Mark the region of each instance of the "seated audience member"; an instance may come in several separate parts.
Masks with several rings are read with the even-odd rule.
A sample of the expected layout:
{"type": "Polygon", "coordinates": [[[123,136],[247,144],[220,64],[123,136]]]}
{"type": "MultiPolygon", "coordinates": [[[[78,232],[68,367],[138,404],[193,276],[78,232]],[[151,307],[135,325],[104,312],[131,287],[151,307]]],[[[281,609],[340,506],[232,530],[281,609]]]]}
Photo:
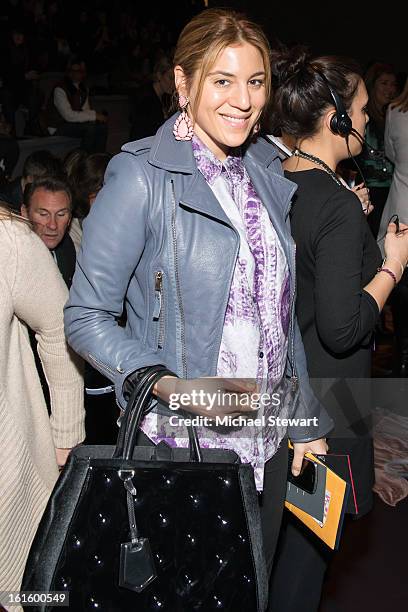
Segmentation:
{"type": "Polygon", "coordinates": [[[51,252],[67,286],[70,287],[75,269],[76,257],[74,245],[68,233],[69,226],[72,214],[72,196],[71,191],[67,183],[59,177],[45,177],[27,185],[24,191],[24,203],[22,207],[22,215],[30,220],[36,233],[51,252]]]}
{"type": "Polygon", "coordinates": [[[84,420],[82,362],[68,347],[65,340],[63,322],[63,307],[69,293],[46,248],[22,218],[15,215],[0,205],[0,265],[2,272],[0,276],[0,427],[2,438],[0,449],[0,584],[2,590],[19,591],[29,549],[50,494],[58,477],[58,467],[63,466],[71,449],[84,439],[84,420]],[[27,333],[28,326],[35,331],[36,342],[50,389],[52,414],[48,414],[27,333]]]}
{"type": "Polygon", "coordinates": [[[102,187],[106,168],[112,156],[108,153],[98,153],[83,157],[80,154],[69,170],[69,180],[73,195],[73,217],[69,231],[71,237],[75,245],[76,251],[78,251],[82,236],[82,224],[84,219],[88,214],[97,194],[102,187]]]}
{"type": "Polygon", "coordinates": [[[89,91],[85,84],[86,74],[86,67],[84,62],[78,59],[72,59],[69,64],[64,80],[56,85],[50,97],[48,106],[47,119],[48,128],[53,128],[58,135],[81,138],[81,148],[85,149],[88,153],[101,152],[105,151],[107,138],[107,116],[103,113],[99,113],[91,109],[89,99],[89,91]]]}
{"type": "Polygon", "coordinates": [[[61,162],[56,158],[47,150],[40,150],[32,153],[25,160],[22,173],[22,176],[16,178],[12,181],[1,186],[0,189],[0,199],[8,205],[15,212],[19,213],[23,202],[23,196],[24,190],[27,184],[45,176],[56,176],[62,174],[62,169],[61,162]]]}

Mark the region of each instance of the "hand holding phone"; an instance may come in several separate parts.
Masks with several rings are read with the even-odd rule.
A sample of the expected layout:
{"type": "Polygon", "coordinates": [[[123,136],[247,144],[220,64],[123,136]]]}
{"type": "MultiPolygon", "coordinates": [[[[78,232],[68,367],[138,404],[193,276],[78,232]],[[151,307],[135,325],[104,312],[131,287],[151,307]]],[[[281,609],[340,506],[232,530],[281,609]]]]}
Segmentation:
{"type": "Polygon", "coordinates": [[[295,476],[292,473],[291,467],[293,459],[294,453],[292,449],[289,449],[288,476],[288,480],[297,487],[308,493],[312,494],[316,491],[317,477],[317,464],[307,457],[303,457],[303,463],[299,475],[295,476]]]}

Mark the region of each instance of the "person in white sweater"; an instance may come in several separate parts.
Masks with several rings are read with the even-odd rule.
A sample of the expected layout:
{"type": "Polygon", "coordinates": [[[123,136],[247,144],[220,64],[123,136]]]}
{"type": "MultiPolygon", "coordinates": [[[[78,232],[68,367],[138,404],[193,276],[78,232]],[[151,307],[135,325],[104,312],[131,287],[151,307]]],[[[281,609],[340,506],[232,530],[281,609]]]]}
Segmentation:
{"type": "Polygon", "coordinates": [[[84,419],[82,362],[67,346],[64,335],[63,320],[63,307],[68,297],[68,290],[48,250],[41,240],[31,229],[29,223],[0,206],[0,360],[0,591],[19,591],[28,553],[39,522],[57,478],[59,470],[65,463],[71,449],[85,438],[84,419]],[[35,331],[38,349],[50,390],[52,414],[48,413],[28,337],[28,326],[35,331]]]}

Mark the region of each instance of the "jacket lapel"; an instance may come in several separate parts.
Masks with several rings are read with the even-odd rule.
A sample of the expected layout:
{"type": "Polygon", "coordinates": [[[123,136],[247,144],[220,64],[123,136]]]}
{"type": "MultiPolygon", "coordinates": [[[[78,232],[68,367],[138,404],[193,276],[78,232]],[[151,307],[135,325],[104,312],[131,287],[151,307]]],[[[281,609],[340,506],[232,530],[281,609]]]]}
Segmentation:
{"type": "Polygon", "coordinates": [[[184,205],[205,215],[210,216],[227,225],[232,227],[231,223],[224,211],[218,200],[200,172],[197,170],[185,186],[180,199],[180,204],[184,205]]]}

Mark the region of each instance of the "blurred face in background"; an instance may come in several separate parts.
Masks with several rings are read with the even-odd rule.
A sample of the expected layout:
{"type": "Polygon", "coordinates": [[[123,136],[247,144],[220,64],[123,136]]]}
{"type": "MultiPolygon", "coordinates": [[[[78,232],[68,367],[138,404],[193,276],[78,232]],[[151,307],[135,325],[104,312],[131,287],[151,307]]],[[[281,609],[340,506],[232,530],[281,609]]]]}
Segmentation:
{"type": "Polygon", "coordinates": [[[16,31],[15,30],[12,34],[12,38],[14,43],[16,46],[20,46],[24,43],[25,39],[24,33],[16,31]]]}
{"type": "Polygon", "coordinates": [[[81,63],[76,63],[71,66],[68,71],[68,75],[72,82],[76,83],[80,83],[84,81],[87,75],[85,63],[83,62],[79,62],[81,63]]]}
{"type": "Polygon", "coordinates": [[[372,94],[377,105],[381,108],[389,104],[392,99],[396,97],[398,90],[396,75],[391,73],[382,73],[376,80],[373,87],[372,94]]]}
{"type": "Polygon", "coordinates": [[[48,248],[53,251],[63,239],[71,221],[71,201],[68,195],[65,191],[58,191],[54,192],[46,190],[42,188],[38,188],[33,193],[28,207],[22,206],[22,214],[31,221],[34,230],[48,248]]]}

